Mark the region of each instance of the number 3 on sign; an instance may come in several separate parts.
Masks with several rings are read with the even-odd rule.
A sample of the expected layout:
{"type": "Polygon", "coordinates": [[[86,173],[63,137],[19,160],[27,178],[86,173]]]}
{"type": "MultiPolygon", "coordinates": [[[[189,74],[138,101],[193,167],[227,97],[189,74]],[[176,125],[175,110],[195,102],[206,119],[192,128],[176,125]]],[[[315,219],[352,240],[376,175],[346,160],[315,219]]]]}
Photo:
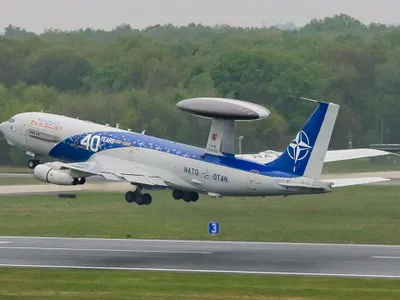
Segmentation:
{"type": "Polygon", "coordinates": [[[89,149],[94,152],[96,152],[99,150],[100,142],[100,136],[98,135],[87,134],[81,141],[80,144],[86,147],[86,150],[90,150],[89,149]]]}
{"type": "Polygon", "coordinates": [[[211,234],[218,234],[219,232],[219,223],[215,222],[210,222],[208,228],[208,233],[211,234]]]}

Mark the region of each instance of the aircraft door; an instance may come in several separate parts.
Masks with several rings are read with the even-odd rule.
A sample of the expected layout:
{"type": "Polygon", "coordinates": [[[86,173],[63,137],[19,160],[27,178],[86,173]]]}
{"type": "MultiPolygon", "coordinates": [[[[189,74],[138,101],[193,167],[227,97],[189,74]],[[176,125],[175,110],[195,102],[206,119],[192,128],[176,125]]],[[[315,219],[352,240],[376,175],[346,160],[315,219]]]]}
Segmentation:
{"type": "Polygon", "coordinates": [[[28,135],[27,134],[27,131],[28,129],[26,124],[24,123],[22,124],[21,125],[20,130],[20,134],[24,136],[28,135]]]}
{"type": "Polygon", "coordinates": [[[18,138],[19,141],[23,143],[26,143],[26,127],[25,123],[22,123],[18,121],[17,121],[13,123],[12,122],[11,129],[14,133],[15,131],[15,137],[18,138]],[[19,133],[19,135],[21,136],[17,137],[19,133]]]}
{"type": "Polygon", "coordinates": [[[261,183],[256,179],[255,173],[256,174],[260,173],[256,170],[251,170],[249,173],[247,185],[247,188],[251,190],[256,190],[256,184],[257,184],[261,183]]]}

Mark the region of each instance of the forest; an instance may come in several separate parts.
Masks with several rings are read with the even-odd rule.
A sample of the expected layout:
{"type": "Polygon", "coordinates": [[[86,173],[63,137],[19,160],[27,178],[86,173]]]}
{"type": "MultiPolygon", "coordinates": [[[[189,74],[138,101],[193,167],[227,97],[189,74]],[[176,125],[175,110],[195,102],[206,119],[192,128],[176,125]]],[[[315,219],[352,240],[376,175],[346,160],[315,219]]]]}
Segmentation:
{"type": "MultiPolygon", "coordinates": [[[[211,122],[179,111],[175,106],[178,101],[195,96],[216,96],[247,100],[263,105],[271,111],[270,117],[261,121],[237,123],[237,134],[244,136],[242,147],[244,153],[255,153],[267,149],[282,150],[290,141],[315,108],[315,104],[299,99],[305,97],[338,103],[341,107],[329,149],[348,148],[351,137],[353,147],[367,147],[372,143],[400,143],[400,31],[400,27],[372,23],[367,25],[350,16],[343,14],[312,20],[303,27],[290,30],[281,30],[275,27],[257,28],[242,28],[223,25],[211,27],[193,23],[186,26],[162,25],[158,24],[142,30],[123,24],[110,31],[89,28],[72,31],[49,29],[39,35],[13,24],[9,25],[0,36],[0,121],[6,120],[16,113],[27,111],[44,111],[116,126],[139,132],[145,130],[147,134],[204,147],[211,122]]],[[[2,143],[0,163],[24,164],[26,160],[21,153],[2,143]]]]}

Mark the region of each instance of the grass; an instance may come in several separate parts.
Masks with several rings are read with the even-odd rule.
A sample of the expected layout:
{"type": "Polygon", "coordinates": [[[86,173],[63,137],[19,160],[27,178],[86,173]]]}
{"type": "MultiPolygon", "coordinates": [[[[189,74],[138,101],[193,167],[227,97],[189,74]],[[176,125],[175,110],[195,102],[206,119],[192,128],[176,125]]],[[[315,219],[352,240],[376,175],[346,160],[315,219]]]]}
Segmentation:
{"type": "MultiPolygon", "coordinates": [[[[153,193],[153,205],[141,207],[126,203],[121,193],[80,193],[76,199],[60,199],[55,195],[21,197],[17,196],[0,198],[0,235],[113,237],[242,240],[308,242],[344,242],[400,244],[400,204],[397,187],[383,186],[365,186],[339,189],[329,194],[283,198],[255,199],[236,199],[232,198],[214,199],[202,197],[198,203],[186,203],[172,199],[170,195],[163,191],[153,193]],[[206,232],[207,223],[213,219],[221,222],[221,235],[209,237],[206,232]]],[[[338,278],[203,274],[88,270],[0,268],[0,298],[9,299],[158,299],[166,300],[171,299],[211,300],[240,299],[270,300],[337,299],[371,300],[400,299],[400,285],[398,280],[346,279],[338,278]]]]}
{"type": "Polygon", "coordinates": [[[400,214],[399,187],[387,186],[363,186],[339,189],[331,193],[322,195],[267,198],[232,198],[214,199],[202,196],[198,203],[189,203],[173,200],[170,194],[163,191],[153,192],[153,203],[149,206],[139,206],[125,202],[123,193],[79,193],[76,199],[59,199],[57,195],[35,196],[9,196],[0,198],[0,235],[52,236],[87,237],[146,238],[226,240],[305,242],[365,243],[400,244],[400,214]],[[220,221],[221,233],[216,236],[208,236],[207,231],[208,221],[220,221]]]}
{"type": "Polygon", "coordinates": [[[9,166],[0,166],[0,173],[32,173],[32,170],[27,167],[9,166]]]}
{"type": "Polygon", "coordinates": [[[165,300],[172,299],[210,300],[241,299],[269,300],[276,299],[292,300],[311,299],[332,299],[373,300],[400,299],[400,285],[398,280],[343,279],[329,278],[294,277],[200,274],[144,272],[98,271],[84,270],[13,269],[0,269],[0,296],[5,299],[139,299],[165,300]]]}
{"type": "Polygon", "coordinates": [[[0,177],[0,186],[3,185],[26,185],[41,184],[45,184],[47,183],[36,179],[32,177],[22,177],[18,178],[12,177],[0,177]]]}

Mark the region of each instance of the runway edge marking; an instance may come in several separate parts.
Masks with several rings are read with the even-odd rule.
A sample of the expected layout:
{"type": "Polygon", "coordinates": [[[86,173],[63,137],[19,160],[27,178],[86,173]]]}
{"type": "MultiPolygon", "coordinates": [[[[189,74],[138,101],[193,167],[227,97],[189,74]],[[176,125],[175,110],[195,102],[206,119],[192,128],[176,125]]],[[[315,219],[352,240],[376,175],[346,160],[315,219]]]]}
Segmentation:
{"type": "Polygon", "coordinates": [[[191,273],[208,273],[231,274],[256,275],[271,275],[294,276],[303,276],[326,277],[333,277],[356,278],[375,278],[396,279],[400,279],[400,275],[387,275],[365,274],[357,274],[323,273],[292,272],[254,271],[223,270],[215,270],[193,269],[179,269],[157,268],[147,268],[143,267],[139,268],[131,267],[101,267],[89,266],[45,265],[16,264],[0,264],[0,267],[4,267],[37,268],[48,268],[71,269],[101,270],[109,270],[132,271],[149,271],[168,272],[191,273]]]}
{"type": "Polygon", "coordinates": [[[242,244],[265,245],[287,245],[310,246],[310,245],[317,246],[334,246],[369,247],[379,247],[396,248],[400,248],[400,245],[392,245],[370,244],[354,244],[325,243],[307,243],[285,242],[271,242],[239,241],[221,241],[199,240],[173,240],[165,239],[167,240],[157,239],[134,239],[112,238],[100,238],[78,237],[49,237],[27,236],[0,236],[0,239],[42,239],[53,240],[51,239],[60,240],[82,240],[115,241],[138,242],[153,242],[176,243],[197,243],[220,244],[242,244]]]}
{"type": "Polygon", "coordinates": [[[135,249],[115,249],[93,248],[82,248],[60,247],[46,247],[24,246],[0,246],[0,249],[19,250],[42,250],[47,251],[45,250],[58,251],[81,251],[114,252],[124,252],[143,253],[176,254],[213,254],[209,251],[193,251],[175,250],[157,250],[135,249]]]}

